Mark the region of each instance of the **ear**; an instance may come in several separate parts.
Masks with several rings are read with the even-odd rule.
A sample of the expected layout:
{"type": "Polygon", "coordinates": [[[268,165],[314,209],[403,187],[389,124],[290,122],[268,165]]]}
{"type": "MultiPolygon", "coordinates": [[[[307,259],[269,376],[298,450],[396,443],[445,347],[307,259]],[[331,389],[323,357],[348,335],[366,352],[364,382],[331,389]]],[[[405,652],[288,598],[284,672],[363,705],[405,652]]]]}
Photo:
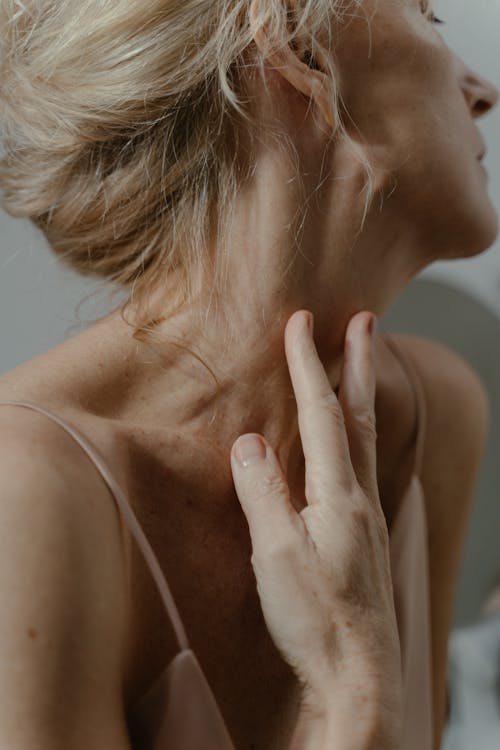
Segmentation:
{"type": "MultiPolygon", "coordinates": [[[[270,30],[260,22],[262,0],[251,0],[249,11],[249,18],[255,44],[272,67],[292,86],[315,103],[329,127],[336,130],[337,124],[333,109],[332,89],[329,77],[321,63],[321,59],[313,58],[310,50],[304,49],[294,49],[284,41],[286,37],[284,28],[278,39],[275,32],[271,35],[270,30]]],[[[288,5],[292,10],[296,10],[296,0],[280,0],[288,5]]]]}

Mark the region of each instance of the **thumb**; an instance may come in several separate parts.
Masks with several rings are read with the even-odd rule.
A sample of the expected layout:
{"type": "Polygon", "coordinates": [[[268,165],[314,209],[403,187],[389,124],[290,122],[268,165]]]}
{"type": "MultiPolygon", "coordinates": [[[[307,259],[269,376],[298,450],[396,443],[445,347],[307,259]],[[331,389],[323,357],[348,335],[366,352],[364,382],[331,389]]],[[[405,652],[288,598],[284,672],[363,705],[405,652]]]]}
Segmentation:
{"type": "Polygon", "coordinates": [[[261,435],[247,434],[239,437],[233,445],[231,453],[231,467],[237,495],[248,522],[254,556],[258,557],[263,553],[267,554],[278,547],[298,542],[304,531],[304,523],[291,503],[288,485],[278,460],[272,448],[261,435]]]}

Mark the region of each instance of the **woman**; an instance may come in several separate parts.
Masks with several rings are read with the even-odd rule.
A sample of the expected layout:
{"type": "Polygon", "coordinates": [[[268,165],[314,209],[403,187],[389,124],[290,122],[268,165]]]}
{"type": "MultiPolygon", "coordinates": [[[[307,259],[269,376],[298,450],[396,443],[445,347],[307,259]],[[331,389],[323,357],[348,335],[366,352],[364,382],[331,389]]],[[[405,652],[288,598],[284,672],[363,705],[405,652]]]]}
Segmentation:
{"type": "MultiPolygon", "coordinates": [[[[127,496],[169,582],[192,646],[213,690],[236,747],[285,746],[297,721],[298,679],[277,651],[265,626],[251,570],[249,532],[236,495],[228,455],[239,434],[260,433],[273,446],[297,509],[304,508],[304,456],[283,342],[284,328],[294,310],[313,311],[318,352],[333,390],[339,385],[346,325],[357,310],[383,311],[415,273],[434,259],[471,256],[487,249],[497,234],[497,221],[479,161],[485,148],[473,120],[496,105],[498,91],[467,68],[443,43],[428,3],[376,0],[358,2],[158,1],[141,6],[118,0],[103,7],[90,0],[24,3],[2,0],[2,131],[6,154],[0,174],[6,210],[33,218],[62,258],[80,271],[117,282],[131,291],[126,318],[119,310],[61,346],[3,376],[0,392],[3,401],[31,401],[74,424],[96,446],[127,496]]],[[[37,627],[27,640],[51,676],[46,702],[39,702],[40,682],[29,687],[39,706],[38,728],[79,720],[86,744],[124,742],[131,711],[180,648],[147,567],[117,515],[106,487],[62,428],[31,408],[3,407],[1,414],[3,496],[16,496],[15,517],[1,525],[18,544],[17,527],[35,543],[26,569],[39,571],[37,605],[24,604],[65,647],[45,661],[37,627]],[[60,578],[62,570],[74,570],[78,591],[60,578]],[[33,508],[34,487],[41,502],[33,508]]],[[[438,746],[444,720],[446,643],[461,542],[486,432],[487,403],[479,380],[454,355],[424,340],[377,339],[378,486],[391,541],[391,566],[402,649],[405,705],[402,748],[438,746]]],[[[2,546],[10,569],[21,565],[11,544],[2,546]]]]}

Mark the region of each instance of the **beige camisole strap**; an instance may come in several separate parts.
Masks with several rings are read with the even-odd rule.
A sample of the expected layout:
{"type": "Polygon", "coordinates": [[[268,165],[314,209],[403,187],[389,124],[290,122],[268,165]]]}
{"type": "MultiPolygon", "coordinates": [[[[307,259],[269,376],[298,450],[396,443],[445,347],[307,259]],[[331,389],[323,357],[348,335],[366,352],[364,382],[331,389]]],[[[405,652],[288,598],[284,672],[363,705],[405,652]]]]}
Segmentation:
{"type": "Polygon", "coordinates": [[[10,402],[0,402],[0,406],[6,405],[23,407],[31,409],[43,414],[63,428],[81,447],[100,473],[116,501],[126,523],[141,551],[157,587],[172,625],[180,650],[188,649],[189,645],[185,630],[167,582],[159,564],[156,556],[135,515],[129,502],[121,488],[116,481],[106,463],[95,447],[79,432],[61,417],[34,403],[21,401],[14,401],[10,402]]]}
{"type": "Polygon", "coordinates": [[[212,690],[194,652],[190,647],[180,616],[155,554],[140,525],[125,494],[114,478],[108,466],[96,448],[80,433],[62,418],[42,407],[30,402],[14,401],[0,404],[28,408],[45,415],[64,429],[82,448],[103,478],[116,502],[130,531],[137,543],[156,584],[175,633],[180,650],[131,710],[128,723],[131,744],[134,750],[228,750],[234,750],[234,746],[212,690]]]}
{"type": "Polygon", "coordinates": [[[382,338],[392,351],[404,369],[411,383],[414,393],[416,401],[417,420],[414,447],[414,461],[413,472],[416,476],[420,476],[422,465],[425,440],[427,423],[427,411],[426,400],[421,379],[416,370],[415,366],[407,352],[399,345],[393,337],[388,334],[382,334],[382,338]]]}

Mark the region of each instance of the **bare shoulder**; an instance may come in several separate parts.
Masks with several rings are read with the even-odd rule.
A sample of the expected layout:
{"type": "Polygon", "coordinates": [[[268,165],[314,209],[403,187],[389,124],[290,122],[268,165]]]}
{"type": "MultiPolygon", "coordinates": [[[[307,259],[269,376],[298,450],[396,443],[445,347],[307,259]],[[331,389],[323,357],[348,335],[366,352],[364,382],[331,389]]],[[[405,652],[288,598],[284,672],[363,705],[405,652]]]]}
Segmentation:
{"type": "Polygon", "coordinates": [[[109,746],[126,747],[126,734],[121,705],[122,663],[127,593],[119,530],[112,503],[99,495],[107,490],[88,469],[59,428],[41,415],[20,407],[2,406],[0,410],[0,606],[4,614],[0,624],[0,687],[3,697],[0,708],[0,745],[40,748],[69,745],[69,738],[79,736],[79,742],[71,745],[76,748],[98,744],[104,735],[109,746]],[[18,716],[31,717],[19,723],[18,716]]]}
{"type": "MultiPolygon", "coordinates": [[[[0,407],[0,501],[1,527],[10,513],[14,511],[22,533],[23,527],[37,529],[49,535],[75,534],[74,542],[81,545],[81,552],[87,557],[89,574],[96,573],[96,582],[106,568],[112,574],[118,591],[125,581],[124,548],[120,515],[102,478],[77,443],[57,424],[39,412],[19,406],[4,405],[0,407]]],[[[34,543],[39,539],[44,544],[43,534],[37,535],[34,543]]]]}
{"type": "Polygon", "coordinates": [[[422,384],[426,402],[426,428],[420,477],[425,491],[429,523],[435,535],[442,529],[450,529],[451,517],[457,523],[463,523],[474,497],[476,483],[484,453],[488,434],[490,409],[488,395],[482,381],[470,365],[457,354],[441,344],[424,338],[412,336],[395,336],[396,341],[411,359],[422,384]]]}
{"type": "Polygon", "coordinates": [[[432,441],[433,433],[441,437],[445,434],[452,443],[456,439],[470,445],[483,441],[488,429],[490,408],[488,394],[480,378],[471,365],[455,352],[440,343],[422,337],[412,336],[393,335],[393,337],[410,358],[421,380],[427,404],[427,415],[428,425],[426,442],[432,441]]]}
{"type": "Polygon", "coordinates": [[[59,514],[58,527],[78,519],[78,526],[82,534],[88,533],[89,548],[93,547],[96,553],[95,544],[100,540],[107,551],[112,552],[118,560],[123,554],[123,543],[121,519],[108,489],[99,473],[73,438],[55,422],[42,413],[30,408],[4,403],[0,408],[0,487],[2,491],[1,500],[10,496],[18,496],[27,518],[30,513],[39,516],[40,521],[53,520],[52,515],[56,507],[59,514]]]}
{"type": "Polygon", "coordinates": [[[489,419],[489,401],[484,385],[472,367],[461,357],[443,345],[422,337],[410,336],[393,336],[397,343],[410,359],[418,375],[423,388],[426,404],[426,427],[420,478],[423,489],[428,533],[428,555],[432,644],[432,675],[435,724],[434,735],[438,745],[445,719],[447,659],[449,633],[452,626],[456,588],[471,507],[474,500],[477,478],[485,448],[489,419]]]}
{"type": "MultiPolygon", "coordinates": [[[[426,403],[426,424],[421,479],[428,497],[440,496],[439,507],[444,508],[462,493],[470,494],[481,462],[488,430],[489,407],[487,394],[481,380],[468,363],[447,347],[423,337],[391,334],[391,338],[411,361],[422,385],[426,403]]],[[[380,490],[390,518],[414,470],[415,438],[418,415],[414,388],[400,359],[382,337],[377,340],[376,357],[377,383],[376,411],[377,425],[377,465],[380,490]]]]}

